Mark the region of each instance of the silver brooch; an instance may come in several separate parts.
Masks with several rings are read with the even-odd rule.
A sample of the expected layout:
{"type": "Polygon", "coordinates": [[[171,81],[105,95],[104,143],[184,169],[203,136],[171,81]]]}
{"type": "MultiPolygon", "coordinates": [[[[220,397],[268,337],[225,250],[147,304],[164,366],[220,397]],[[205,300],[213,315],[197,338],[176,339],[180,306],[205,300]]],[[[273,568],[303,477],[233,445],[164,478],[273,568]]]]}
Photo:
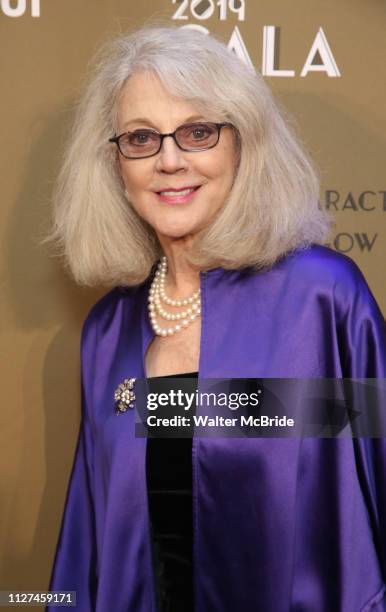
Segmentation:
{"type": "Polygon", "coordinates": [[[136,380],[134,377],[129,379],[125,379],[123,383],[119,384],[118,388],[115,390],[114,397],[116,404],[116,413],[119,414],[127,411],[128,408],[134,408],[135,394],[133,390],[134,384],[136,380]]]}

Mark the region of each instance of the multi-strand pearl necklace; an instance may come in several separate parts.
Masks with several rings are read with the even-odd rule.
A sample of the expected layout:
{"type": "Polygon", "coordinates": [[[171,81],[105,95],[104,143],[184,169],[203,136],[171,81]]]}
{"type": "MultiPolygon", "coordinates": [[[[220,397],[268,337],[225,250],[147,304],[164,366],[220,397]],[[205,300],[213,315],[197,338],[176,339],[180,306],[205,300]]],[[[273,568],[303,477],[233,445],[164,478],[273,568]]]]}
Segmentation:
{"type": "Polygon", "coordinates": [[[184,299],[174,300],[168,297],[165,292],[165,288],[167,269],[167,260],[164,255],[160,261],[149,291],[149,316],[152,327],[156,335],[163,336],[170,336],[188,327],[201,313],[201,309],[200,288],[190,296],[184,299]],[[157,315],[168,321],[176,321],[175,324],[169,327],[163,328],[157,323],[157,315]],[[162,306],[162,302],[174,307],[185,307],[181,312],[169,312],[162,306]]]}

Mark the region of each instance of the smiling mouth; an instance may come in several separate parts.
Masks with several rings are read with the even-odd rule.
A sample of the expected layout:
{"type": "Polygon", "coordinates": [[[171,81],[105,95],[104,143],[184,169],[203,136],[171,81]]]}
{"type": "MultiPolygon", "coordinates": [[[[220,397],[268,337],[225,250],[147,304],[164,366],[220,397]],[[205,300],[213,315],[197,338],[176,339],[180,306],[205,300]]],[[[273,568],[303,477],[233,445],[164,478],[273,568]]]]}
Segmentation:
{"type": "Polygon", "coordinates": [[[159,195],[170,197],[186,196],[196,191],[201,187],[199,186],[195,186],[197,187],[189,187],[184,189],[178,190],[166,190],[158,192],[155,192],[159,195]]]}
{"type": "Polygon", "coordinates": [[[155,192],[158,198],[161,202],[168,204],[183,204],[191,201],[195,196],[196,192],[200,189],[201,185],[200,186],[186,188],[178,191],[174,190],[167,190],[159,192],[155,192]]]}

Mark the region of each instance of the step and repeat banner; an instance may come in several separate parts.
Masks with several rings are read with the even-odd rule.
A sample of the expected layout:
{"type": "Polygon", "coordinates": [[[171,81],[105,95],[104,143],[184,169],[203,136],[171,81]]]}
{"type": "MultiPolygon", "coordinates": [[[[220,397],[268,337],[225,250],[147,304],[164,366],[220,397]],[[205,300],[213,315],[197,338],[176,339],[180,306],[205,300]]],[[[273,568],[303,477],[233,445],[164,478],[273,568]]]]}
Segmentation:
{"type": "Polygon", "coordinates": [[[386,160],[386,81],[384,77],[386,4],[377,0],[324,0],[289,2],[283,0],[0,0],[1,64],[2,86],[1,104],[2,144],[0,151],[2,173],[1,232],[1,339],[3,408],[1,412],[1,482],[0,533],[1,589],[47,589],[79,424],[79,333],[86,312],[103,292],[76,287],[41,242],[49,226],[51,193],[76,103],[84,85],[91,60],[96,50],[107,38],[155,21],[193,28],[220,36],[239,57],[260,70],[282,105],[288,110],[301,138],[316,161],[321,175],[320,206],[332,212],[336,222],[328,246],[353,258],[363,272],[381,308],[386,312],[385,278],[386,160]]]}

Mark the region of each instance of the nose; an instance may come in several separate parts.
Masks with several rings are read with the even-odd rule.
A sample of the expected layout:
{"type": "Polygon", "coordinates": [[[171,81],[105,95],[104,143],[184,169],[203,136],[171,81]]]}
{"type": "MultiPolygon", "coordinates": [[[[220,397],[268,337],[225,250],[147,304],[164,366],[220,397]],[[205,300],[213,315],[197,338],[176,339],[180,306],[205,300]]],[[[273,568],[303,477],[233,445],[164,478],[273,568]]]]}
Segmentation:
{"type": "Polygon", "coordinates": [[[161,172],[174,173],[180,170],[184,170],[188,167],[188,163],[183,151],[179,148],[174,140],[172,136],[166,136],[163,140],[160,152],[157,156],[157,169],[161,172]]]}

